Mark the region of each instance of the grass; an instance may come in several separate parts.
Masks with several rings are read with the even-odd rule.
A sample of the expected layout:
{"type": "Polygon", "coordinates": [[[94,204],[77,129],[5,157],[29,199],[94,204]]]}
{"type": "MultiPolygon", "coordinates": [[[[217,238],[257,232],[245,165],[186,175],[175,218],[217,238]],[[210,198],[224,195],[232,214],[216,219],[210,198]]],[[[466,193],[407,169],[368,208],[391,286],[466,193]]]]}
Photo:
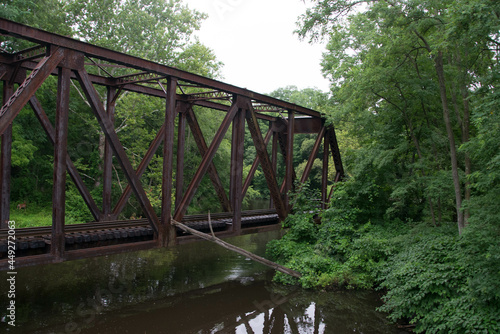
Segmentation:
{"type": "MultiPolygon", "coordinates": [[[[32,205],[26,209],[20,210],[13,206],[10,211],[10,220],[15,221],[16,223],[16,228],[36,227],[45,226],[52,226],[52,207],[37,207],[32,205]]],[[[84,223],[83,221],[79,221],[71,217],[66,216],[66,224],[75,224],[84,223]]]]}

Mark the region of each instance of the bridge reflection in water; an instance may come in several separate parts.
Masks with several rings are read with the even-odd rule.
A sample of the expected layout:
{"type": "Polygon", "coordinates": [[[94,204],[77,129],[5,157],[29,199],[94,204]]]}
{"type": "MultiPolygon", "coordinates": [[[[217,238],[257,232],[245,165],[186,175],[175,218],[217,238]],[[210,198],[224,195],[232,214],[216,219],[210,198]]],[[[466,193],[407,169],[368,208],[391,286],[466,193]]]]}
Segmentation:
{"type": "MultiPolygon", "coordinates": [[[[267,333],[398,333],[397,327],[387,323],[383,314],[376,312],[376,308],[380,303],[378,295],[372,292],[349,291],[345,292],[315,292],[273,284],[270,279],[272,273],[265,267],[211,243],[201,242],[187,244],[174,248],[157,249],[20,269],[18,273],[17,305],[23,305],[18,310],[16,327],[10,329],[9,333],[169,333],[267,333]]],[[[266,242],[281,236],[281,231],[263,233],[230,238],[229,242],[260,255],[264,255],[266,242]]],[[[0,299],[0,308],[5,310],[6,296],[2,295],[0,299]]],[[[6,290],[5,282],[0,280],[0,289],[6,290]]]]}

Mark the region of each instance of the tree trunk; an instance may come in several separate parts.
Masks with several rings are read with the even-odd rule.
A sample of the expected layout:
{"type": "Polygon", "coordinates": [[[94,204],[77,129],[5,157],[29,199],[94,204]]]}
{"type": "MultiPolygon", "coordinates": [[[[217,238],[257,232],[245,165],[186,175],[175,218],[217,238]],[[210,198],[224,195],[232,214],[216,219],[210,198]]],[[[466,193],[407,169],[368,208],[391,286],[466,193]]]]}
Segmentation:
{"type": "Polygon", "coordinates": [[[435,67],[438,79],[443,111],[443,116],[450,146],[450,154],[452,169],[452,174],[455,193],[456,208],[457,214],[457,222],[460,235],[465,225],[463,211],[461,210],[462,202],[461,188],[458,167],[457,155],[453,130],[450,119],[450,110],[449,110],[444,72],[443,55],[441,51],[439,51],[435,59],[435,67]]]}
{"type": "MultiPolygon", "coordinates": [[[[468,90],[464,81],[461,87],[461,91],[464,107],[463,113],[462,138],[462,142],[465,143],[469,141],[470,137],[470,111],[468,97],[468,90]]],[[[467,179],[465,185],[465,201],[470,200],[471,194],[470,182],[468,178],[472,171],[472,163],[469,154],[465,152],[465,174],[467,179]]],[[[465,210],[465,219],[464,223],[467,227],[469,217],[470,215],[469,210],[465,210]]]]}

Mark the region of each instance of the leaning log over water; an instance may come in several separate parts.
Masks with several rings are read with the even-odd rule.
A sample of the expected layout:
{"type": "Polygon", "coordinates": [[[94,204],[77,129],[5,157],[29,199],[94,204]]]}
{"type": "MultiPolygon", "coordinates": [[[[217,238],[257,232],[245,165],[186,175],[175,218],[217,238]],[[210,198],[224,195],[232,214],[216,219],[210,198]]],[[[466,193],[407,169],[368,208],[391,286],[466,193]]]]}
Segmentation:
{"type": "Polygon", "coordinates": [[[294,277],[298,278],[302,277],[300,273],[293,270],[280,265],[250,252],[230,244],[218,238],[213,235],[206,234],[191,228],[183,224],[172,219],[172,224],[178,227],[184,231],[192,234],[206,240],[211,241],[229,250],[233,251],[253,260],[263,264],[276,270],[294,277]]]}

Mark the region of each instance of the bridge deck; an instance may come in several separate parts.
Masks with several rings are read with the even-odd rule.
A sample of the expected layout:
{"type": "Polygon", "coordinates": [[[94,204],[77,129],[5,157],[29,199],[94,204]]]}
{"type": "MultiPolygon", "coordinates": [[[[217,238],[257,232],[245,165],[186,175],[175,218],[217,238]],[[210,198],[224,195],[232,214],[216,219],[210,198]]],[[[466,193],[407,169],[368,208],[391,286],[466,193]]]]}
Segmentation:
{"type": "MultiPolygon", "coordinates": [[[[147,242],[154,242],[154,232],[146,218],[133,220],[102,222],[93,222],[85,224],[67,225],[65,229],[65,247],[71,257],[71,251],[78,251],[79,257],[95,256],[95,250],[100,249],[107,254],[123,252],[123,248],[150,245],[144,248],[154,248],[158,244],[147,242]],[[103,248],[109,248],[108,252],[103,248]]],[[[34,265],[47,262],[46,256],[51,253],[51,226],[16,229],[16,268],[25,265],[34,265]]],[[[257,231],[279,229],[280,227],[278,215],[274,209],[268,210],[242,211],[242,234],[253,233],[257,231]]],[[[216,213],[211,215],[210,221],[214,233],[221,237],[234,235],[231,231],[232,219],[232,213],[216,213]]],[[[183,223],[188,226],[199,231],[210,233],[208,215],[189,215],[184,217],[183,223]]],[[[0,229],[0,267],[5,269],[8,265],[8,229],[0,229]]],[[[198,240],[176,228],[178,244],[198,240]]]]}

